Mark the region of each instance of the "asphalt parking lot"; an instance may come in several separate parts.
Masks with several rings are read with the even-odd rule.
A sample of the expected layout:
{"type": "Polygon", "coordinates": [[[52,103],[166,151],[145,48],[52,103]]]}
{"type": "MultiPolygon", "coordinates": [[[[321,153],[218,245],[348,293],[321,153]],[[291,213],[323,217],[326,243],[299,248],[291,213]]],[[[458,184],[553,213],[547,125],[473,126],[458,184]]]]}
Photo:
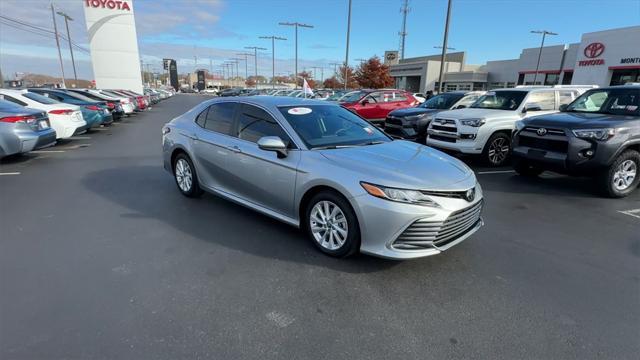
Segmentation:
{"type": "Polygon", "coordinates": [[[486,196],[485,227],[471,238],[440,256],[401,262],[362,256],[338,260],[321,255],[299,230],[210,195],[192,201],[179,194],[172,178],[161,166],[161,125],[207,98],[193,95],[177,95],[142,113],[111,126],[22,157],[0,162],[0,359],[194,359],[312,359],[463,359],[637,359],[640,347],[640,190],[623,200],[601,199],[590,179],[574,179],[548,173],[537,179],[523,179],[508,169],[485,169],[475,166],[486,196]]]}

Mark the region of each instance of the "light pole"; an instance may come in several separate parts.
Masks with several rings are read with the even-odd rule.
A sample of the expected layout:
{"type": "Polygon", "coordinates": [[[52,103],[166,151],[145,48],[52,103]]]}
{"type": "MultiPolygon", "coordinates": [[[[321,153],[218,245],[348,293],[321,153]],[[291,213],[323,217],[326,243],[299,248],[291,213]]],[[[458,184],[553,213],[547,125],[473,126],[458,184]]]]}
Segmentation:
{"type": "Polygon", "coordinates": [[[72,45],[71,35],[70,34],[68,21],[73,21],[73,18],[72,18],[65,13],[61,11],[58,11],[57,14],[64,17],[67,35],[72,63],[74,74],[74,79],[76,83],[76,87],[77,85],[77,76],[75,62],[73,50],[72,45]]]}
{"type": "Polygon", "coordinates": [[[450,18],[452,4],[452,0],[448,0],[447,14],[446,19],[444,32],[444,36],[442,48],[441,62],[440,67],[439,76],[439,80],[438,93],[442,93],[443,85],[443,78],[447,47],[450,18]]]}
{"type": "Polygon", "coordinates": [[[540,34],[542,34],[542,39],[539,51],[536,68],[535,72],[534,77],[533,85],[536,85],[537,77],[539,69],[539,67],[541,59],[541,53],[544,46],[546,35],[557,35],[559,34],[550,31],[544,30],[533,30],[535,31],[531,31],[531,33],[540,34]]]}
{"type": "Polygon", "coordinates": [[[349,50],[350,31],[351,23],[351,18],[352,0],[349,0],[348,5],[348,22],[347,26],[346,43],[346,52],[344,66],[344,90],[347,90],[348,78],[348,72],[349,50]]]}
{"type": "MultiPolygon", "coordinates": [[[[295,72],[297,78],[298,71],[298,27],[311,28],[313,28],[313,25],[304,24],[296,22],[280,22],[279,25],[286,26],[291,26],[295,27],[295,72]]],[[[297,79],[295,81],[295,88],[297,88],[297,79]]]]}
{"type": "Polygon", "coordinates": [[[281,40],[283,41],[288,39],[280,37],[278,37],[273,35],[271,36],[261,36],[258,38],[265,39],[271,39],[272,43],[272,78],[271,80],[272,84],[272,88],[275,89],[275,40],[281,40]]]}
{"type": "MultiPolygon", "coordinates": [[[[236,67],[236,78],[240,78],[239,73],[239,62],[242,61],[246,61],[246,59],[238,58],[232,58],[232,60],[234,60],[236,67]]],[[[245,79],[246,81],[246,78],[245,79]]]]}
{"type": "Polygon", "coordinates": [[[257,90],[258,84],[258,69],[257,62],[258,64],[257,50],[268,50],[265,48],[254,46],[250,46],[252,47],[245,47],[245,49],[253,49],[254,51],[254,62],[255,70],[254,68],[255,74],[256,88],[257,90]]]}
{"type": "Polygon", "coordinates": [[[248,56],[253,56],[253,54],[247,53],[238,53],[235,55],[242,55],[244,56],[245,66],[245,83],[248,79],[248,56]]]}
{"type": "Polygon", "coordinates": [[[62,79],[63,87],[66,88],[66,86],[64,70],[60,47],[57,28],[57,25],[55,17],[55,12],[53,3],[51,3],[51,10],[53,21],[55,37],[58,52],[60,65],[62,74],[62,79]]]}

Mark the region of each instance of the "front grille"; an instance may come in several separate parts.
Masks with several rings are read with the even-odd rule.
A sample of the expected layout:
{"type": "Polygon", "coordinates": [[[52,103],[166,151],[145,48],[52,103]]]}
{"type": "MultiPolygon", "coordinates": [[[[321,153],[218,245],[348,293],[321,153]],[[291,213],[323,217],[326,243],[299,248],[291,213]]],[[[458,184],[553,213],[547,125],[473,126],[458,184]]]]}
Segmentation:
{"type": "MultiPolygon", "coordinates": [[[[547,130],[547,134],[552,135],[565,136],[565,132],[562,129],[544,128],[547,130]]],[[[540,127],[528,126],[523,129],[523,131],[524,131],[536,133],[538,129],[542,128],[540,127]]]]}
{"type": "Polygon", "coordinates": [[[385,123],[388,124],[398,125],[402,126],[402,120],[398,118],[392,117],[387,117],[385,123]]]}
{"type": "Polygon", "coordinates": [[[455,134],[457,130],[454,128],[445,126],[435,125],[436,124],[432,125],[432,129],[435,130],[446,132],[449,132],[455,134]]]}
{"type": "Polygon", "coordinates": [[[455,143],[456,141],[456,139],[451,137],[435,135],[431,134],[428,137],[435,140],[446,142],[455,143]]]}
{"type": "Polygon", "coordinates": [[[480,220],[483,205],[483,201],[480,201],[475,204],[465,209],[460,210],[453,213],[443,222],[424,220],[418,220],[411,225],[394,241],[393,246],[395,249],[406,250],[422,250],[437,247],[442,247],[456,240],[474,228],[480,220]]]}
{"type": "Polygon", "coordinates": [[[546,139],[542,137],[538,137],[524,136],[521,134],[518,141],[518,145],[529,147],[534,149],[538,149],[555,152],[564,153],[568,152],[568,143],[566,140],[546,139]]]}

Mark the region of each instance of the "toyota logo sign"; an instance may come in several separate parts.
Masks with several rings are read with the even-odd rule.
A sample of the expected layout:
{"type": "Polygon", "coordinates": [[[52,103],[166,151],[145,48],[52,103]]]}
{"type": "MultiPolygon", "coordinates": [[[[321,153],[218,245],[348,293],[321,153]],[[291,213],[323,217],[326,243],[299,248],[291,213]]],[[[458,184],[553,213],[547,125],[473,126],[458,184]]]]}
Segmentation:
{"type": "Polygon", "coordinates": [[[605,47],[603,43],[595,42],[586,46],[584,50],[584,55],[588,58],[595,58],[603,54],[605,47]]]}
{"type": "Polygon", "coordinates": [[[547,129],[543,128],[538,128],[540,129],[536,129],[538,130],[536,131],[539,136],[543,136],[547,134],[547,129]]]}

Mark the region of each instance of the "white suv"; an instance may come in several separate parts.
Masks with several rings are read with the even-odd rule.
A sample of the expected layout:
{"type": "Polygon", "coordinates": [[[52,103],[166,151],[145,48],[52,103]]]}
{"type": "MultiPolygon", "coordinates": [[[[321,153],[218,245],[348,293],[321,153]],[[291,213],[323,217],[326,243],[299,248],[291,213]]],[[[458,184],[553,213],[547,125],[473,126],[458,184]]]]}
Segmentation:
{"type": "Polygon", "coordinates": [[[555,87],[522,87],[489,91],[468,108],[442,112],[438,114],[430,124],[427,131],[427,145],[468,154],[481,154],[483,159],[491,166],[500,166],[505,165],[509,158],[512,132],[515,128],[516,121],[532,116],[558,112],[560,105],[568,104],[584,92],[594,86],[557,86],[555,87]]]}

